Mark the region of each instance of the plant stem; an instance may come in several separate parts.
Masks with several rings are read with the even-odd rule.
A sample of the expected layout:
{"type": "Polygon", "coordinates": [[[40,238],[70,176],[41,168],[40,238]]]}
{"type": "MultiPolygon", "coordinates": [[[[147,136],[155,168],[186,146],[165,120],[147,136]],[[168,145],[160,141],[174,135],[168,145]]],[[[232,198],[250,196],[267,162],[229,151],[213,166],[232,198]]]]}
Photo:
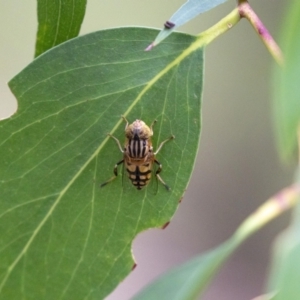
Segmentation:
{"type": "Polygon", "coordinates": [[[285,211],[295,206],[299,197],[300,190],[300,186],[297,184],[295,184],[281,191],[277,194],[272,197],[263,204],[252,214],[245,220],[237,230],[233,236],[237,243],[241,243],[248,237],[259,229],[285,211]]]}
{"type": "MultiPolygon", "coordinates": [[[[230,29],[239,22],[241,18],[245,18],[248,20],[260,37],[270,53],[279,65],[283,65],[284,61],[282,53],[279,47],[263,23],[252,9],[247,0],[237,0],[238,5],[236,9],[235,9],[216,24],[210,28],[203,32],[197,35],[197,39],[193,46],[195,50],[199,48],[207,45],[211,42],[217,37],[225,32],[230,29]]],[[[144,51],[149,51],[166,37],[166,35],[160,34],[165,31],[161,31],[157,38],[144,51]]],[[[169,34],[172,32],[170,30],[169,34]]]]}
{"type": "Polygon", "coordinates": [[[271,54],[278,64],[282,66],[284,61],[282,53],[279,47],[265,26],[253,10],[249,4],[247,0],[240,0],[238,4],[239,13],[242,18],[246,18],[250,23],[261,38],[268,50],[271,54]]]}
{"type": "Polygon", "coordinates": [[[197,35],[199,42],[201,41],[202,46],[206,45],[210,43],[216,38],[230,29],[240,21],[241,17],[238,8],[236,8],[230,13],[222,19],[217,23],[205,31],[197,35]]]}

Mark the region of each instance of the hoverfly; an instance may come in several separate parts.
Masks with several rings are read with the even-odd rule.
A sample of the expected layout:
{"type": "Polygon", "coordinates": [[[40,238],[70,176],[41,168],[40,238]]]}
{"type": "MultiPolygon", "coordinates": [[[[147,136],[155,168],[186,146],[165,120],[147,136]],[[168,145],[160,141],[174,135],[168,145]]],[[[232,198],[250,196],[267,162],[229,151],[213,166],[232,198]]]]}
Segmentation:
{"type": "Polygon", "coordinates": [[[123,159],[116,163],[113,172],[114,172],[114,176],[105,182],[101,184],[101,188],[113,180],[118,176],[118,166],[124,163],[128,176],[134,186],[139,190],[140,190],[148,184],[151,178],[152,169],[154,163],[158,165],[158,168],[155,172],[156,178],[164,185],[167,190],[171,190],[163,180],[159,174],[162,170],[162,164],[154,157],[161,149],[164,144],[170,140],[175,138],[173,135],[161,142],[157,150],[153,152],[151,137],[153,134],[153,126],[157,121],[153,121],[149,128],[144,121],[137,119],[130,125],[126,118],[122,116],[123,120],[126,122],[125,131],[125,144],[123,149],[118,139],[110,134],[107,134],[115,140],[120,150],[123,154],[123,159]]]}

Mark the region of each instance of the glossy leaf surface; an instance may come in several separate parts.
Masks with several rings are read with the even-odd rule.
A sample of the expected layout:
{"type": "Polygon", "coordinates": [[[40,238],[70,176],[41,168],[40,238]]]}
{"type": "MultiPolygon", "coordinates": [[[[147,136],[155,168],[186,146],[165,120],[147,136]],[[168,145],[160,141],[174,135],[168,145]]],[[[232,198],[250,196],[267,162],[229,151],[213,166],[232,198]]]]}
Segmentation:
{"type": "Polygon", "coordinates": [[[0,252],[0,299],[101,299],[111,292],[130,271],[134,263],[131,253],[131,242],[138,233],[150,227],[161,227],[171,219],[186,188],[191,174],[198,146],[200,130],[200,111],[203,65],[203,50],[195,45],[195,38],[184,34],[175,34],[158,48],[149,53],[143,50],[149,41],[156,35],[158,31],[142,28],[123,28],[97,32],[74,39],[51,50],[40,56],[12,80],[9,84],[19,103],[18,112],[11,118],[0,123],[0,252]],[[177,137],[165,145],[156,157],[164,165],[161,175],[171,188],[170,193],[158,182],[158,191],[154,179],[145,190],[139,191],[132,186],[127,178],[122,179],[122,171],[118,178],[103,188],[98,186],[113,175],[113,166],[123,157],[114,140],[107,137],[108,131],[124,142],[124,125],[120,115],[125,115],[131,122],[139,117],[149,124],[155,119],[159,120],[154,128],[153,146],[155,150],[159,143],[173,134],[177,137]]]}
{"type": "Polygon", "coordinates": [[[38,56],[47,50],[78,35],[85,14],[86,2],[88,0],[50,0],[52,1],[44,0],[38,0],[38,27],[35,56],[38,56]]]}

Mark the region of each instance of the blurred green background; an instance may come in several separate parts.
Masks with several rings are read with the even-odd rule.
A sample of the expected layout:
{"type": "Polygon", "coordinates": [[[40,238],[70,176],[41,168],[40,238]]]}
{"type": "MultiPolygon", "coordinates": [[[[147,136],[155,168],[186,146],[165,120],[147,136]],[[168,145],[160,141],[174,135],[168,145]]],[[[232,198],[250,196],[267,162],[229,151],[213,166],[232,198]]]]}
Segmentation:
{"type": "MultiPolygon", "coordinates": [[[[274,62],[262,43],[246,20],[242,20],[238,25],[208,46],[206,50],[205,75],[203,103],[202,137],[196,165],[189,187],[177,212],[170,224],[165,230],[150,230],[138,236],[133,244],[133,252],[138,266],[107,299],[112,300],[128,299],[150,281],[167,269],[217,245],[230,236],[238,225],[258,206],[270,196],[290,183],[292,179],[292,167],[282,166],[279,161],[275,147],[274,134],[272,130],[270,75],[274,62]]],[[[0,0],[0,26],[1,30],[0,65],[0,119],[4,119],[14,113],[17,108],[16,102],[7,86],[7,82],[33,59],[37,26],[36,1],[0,0]]],[[[205,295],[204,300],[216,300],[225,299],[236,300],[251,299],[263,292],[264,281],[269,260],[270,249],[274,238],[288,223],[288,213],[270,224],[244,244],[223,269],[205,295]]],[[[161,28],[163,24],[184,1],[180,0],[167,1],[113,0],[108,1],[88,0],[87,11],[80,35],[106,28],[125,26],[144,26],[161,28]]],[[[274,0],[264,1],[254,0],[249,2],[278,42],[279,31],[287,5],[286,1],[274,0]]],[[[215,23],[234,8],[235,1],[228,2],[205,14],[180,29],[191,34],[197,34],[215,23]]]]}

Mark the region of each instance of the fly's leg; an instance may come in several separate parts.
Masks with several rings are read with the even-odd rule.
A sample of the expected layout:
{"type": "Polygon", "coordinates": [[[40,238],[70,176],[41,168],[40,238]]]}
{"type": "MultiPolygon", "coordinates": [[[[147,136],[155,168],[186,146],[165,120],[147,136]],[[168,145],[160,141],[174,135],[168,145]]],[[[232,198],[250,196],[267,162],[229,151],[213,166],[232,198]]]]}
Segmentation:
{"type": "Polygon", "coordinates": [[[162,164],[158,161],[155,158],[154,162],[159,166],[155,173],[155,175],[158,179],[164,186],[169,192],[171,189],[163,180],[159,174],[162,170],[162,164]]]}
{"type": "Polygon", "coordinates": [[[155,153],[154,151],[154,155],[156,155],[161,149],[165,143],[175,138],[174,134],[173,136],[172,134],[170,137],[162,142],[161,143],[156,151],[155,153]]]}
{"type": "Polygon", "coordinates": [[[120,160],[122,161],[117,162],[115,166],[114,167],[114,171],[113,169],[114,175],[115,176],[111,177],[111,178],[100,185],[101,189],[103,187],[115,179],[118,175],[118,166],[123,163],[124,163],[124,159],[120,160]]]}
{"type": "MultiPolygon", "coordinates": [[[[114,176],[112,177],[108,180],[101,184],[100,187],[102,187],[106,185],[115,179],[118,175],[118,166],[123,163],[124,163],[124,159],[120,160],[122,161],[117,162],[115,166],[114,167],[114,176]]],[[[108,136],[114,139],[116,142],[121,152],[124,153],[124,151],[119,140],[115,137],[109,133],[108,136]]],[[[123,116],[122,115],[123,121],[124,119],[126,123],[126,127],[128,126],[128,122],[126,118],[123,116]]]]}
{"type": "MultiPolygon", "coordinates": [[[[114,139],[116,142],[121,152],[124,153],[124,151],[119,140],[115,137],[109,133],[108,132],[108,136],[114,139]]],[[[121,118],[122,116],[122,118],[126,123],[125,129],[128,127],[129,123],[126,118],[122,115],[121,118]]]]}
{"type": "Polygon", "coordinates": [[[119,140],[117,138],[110,134],[107,135],[112,138],[116,141],[116,142],[121,152],[124,153],[124,150],[123,150],[119,140]]]}
{"type": "MultiPolygon", "coordinates": [[[[158,166],[158,169],[156,170],[155,175],[159,181],[163,184],[165,188],[169,191],[171,190],[169,186],[165,183],[159,174],[162,170],[162,164],[158,161],[155,158],[154,161],[158,166]]],[[[153,153],[153,155],[156,155],[161,149],[165,143],[175,138],[174,134],[167,139],[162,142],[161,143],[156,151],[156,152],[153,153]]],[[[154,121],[151,126],[151,130],[152,128],[152,127],[155,123],[155,121],[154,121]]]]}
{"type": "Polygon", "coordinates": [[[126,130],[129,124],[128,120],[122,115],[123,116],[121,116],[124,121],[126,122],[125,129],[126,130]]]}
{"type": "Polygon", "coordinates": [[[153,127],[157,122],[156,118],[152,123],[151,122],[150,129],[153,136],[153,127]]]}

